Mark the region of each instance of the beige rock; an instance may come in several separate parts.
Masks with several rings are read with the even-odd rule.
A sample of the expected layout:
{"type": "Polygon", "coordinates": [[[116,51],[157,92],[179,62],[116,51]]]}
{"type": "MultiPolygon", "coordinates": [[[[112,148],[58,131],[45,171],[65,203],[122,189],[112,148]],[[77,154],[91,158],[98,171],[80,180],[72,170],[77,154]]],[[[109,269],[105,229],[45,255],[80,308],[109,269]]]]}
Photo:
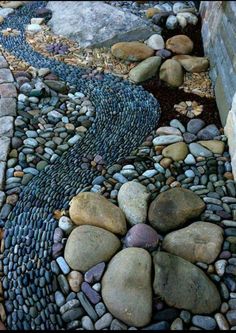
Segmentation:
{"type": "Polygon", "coordinates": [[[115,235],[108,231],[94,226],[87,225],[83,225],[76,228],[72,231],[68,238],[66,245],[64,254],[66,262],[67,262],[71,269],[78,271],[85,272],[92,267],[99,263],[103,261],[108,261],[119,249],[121,244],[119,240],[115,235]]]}
{"type": "Polygon", "coordinates": [[[198,195],[191,191],[183,188],[173,188],[159,194],[152,202],[149,207],[148,216],[150,223],[153,227],[161,232],[165,233],[171,230],[173,230],[183,225],[188,221],[199,216],[205,208],[205,204],[201,198],[198,195]]]}
{"type": "Polygon", "coordinates": [[[170,158],[164,158],[160,161],[160,165],[165,168],[167,168],[171,165],[172,161],[172,159],[170,158]]]}
{"type": "Polygon", "coordinates": [[[74,292],[78,292],[80,291],[80,287],[83,281],[83,276],[80,272],[76,271],[72,271],[68,274],[67,279],[69,284],[72,291],[74,292]]]}
{"type": "Polygon", "coordinates": [[[197,142],[211,151],[215,154],[223,154],[225,147],[225,146],[224,142],[217,140],[209,140],[205,141],[199,141],[197,142]]]}
{"type": "Polygon", "coordinates": [[[179,129],[169,126],[162,126],[164,127],[160,127],[156,130],[156,134],[161,135],[177,135],[181,136],[182,135],[179,129]]]}
{"type": "Polygon", "coordinates": [[[154,50],[149,47],[143,43],[137,42],[121,42],[113,45],[111,49],[112,54],[116,57],[116,58],[135,62],[137,61],[141,61],[154,55],[154,50]]]}
{"type": "Polygon", "coordinates": [[[198,262],[203,262],[209,264],[215,261],[220,252],[223,241],[223,229],[220,227],[212,223],[204,222],[196,222],[185,228],[169,233],[164,239],[162,245],[164,250],[168,252],[181,257],[193,263],[198,262]]]}
{"type": "Polygon", "coordinates": [[[0,16],[0,23],[1,25],[4,21],[4,17],[2,16],[0,16]]]}
{"type": "Polygon", "coordinates": [[[1,7],[5,8],[9,8],[16,9],[23,5],[24,2],[22,1],[7,1],[6,3],[2,3],[1,6],[1,7]]]}
{"type": "Polygon", "coordinates": [[[193,43],[189,37],[185,35],[175,35],[167,40],[166,43],[166,49],[168,49],[177,54],[182,54],[184,55],[189,54],[192,52],[193,48],[193,43]]]}
{"type": "Polygon", "coordinates": [[[183,161],[186,157],[188,153],[188,146],[183,142],[179,142],[172,144],[163,149],[162,154],[165,157],[170,158],[175,161],[179,161],[181,160],[183,161]]]}
{"type": "Polygon", "coordinates": [[[190,311],[194,314],[208,314],[216,311],[220,307],[221,299],[218,291],[215,285],[200,268],[185,260],[177,256],[163,252],[157,252],[154,256],[154,262],[155,274],[153,286],[155,295],[157,295],[166,302],[169,306],[190,311]]]}
{"type": "Polygon", "coordinates": [[[197,73],[206,71],[209,66],[209,62],[207,58],[205,57],[198,57],[187,55],[177,55],[171,58],[175,60],[176,60],[183,66],[186,71],[191,72],[197,72],[197,73]]]}
{"type": "Polygon", "coordinates": [[[116,255],[110,262],[102,280],[102,294],[103,300],[109,311],[112,315],[130,326],[141,327],[146,325],[150,322],[152,313],[152,298],[151,275],[151,255],[145,250],[140,248],[132,247],[123,250],[116,255]]]}
{"type": "Polygon", "coordinates": [[[147,13],[145,13],[147,18],[151,18],[156,14],[159,12],[156,8],[148,8],[146,12],[147,13]]]}
{"type": "Polygon", "coordinates": [[[157,56],[153,56],[146,59],[141,62],[136,66],[130,70],[129,75],[130,80],[136,83],[142,82],[147,80],[156,75],[157,72],[161,63],[161,57],[157,56]]]}
{"type": "Polygon", "coordinates": [[[119,206],[124,213],[128,222],[132,225],[139,223],[146,223],[148,204],[147,206],[148,199],[150,195],[147,191],[146,187],[143,185],[134,181],[130,181],[122,185],[118,193],[118,202],[119,206]]]}
{"type": "Polygon", "coordinates": [[[126,224],[125,216],[121,209],[109,201],[98,193],[86,192],[80,193],[71,200],[70,205],[69,212],[71,220],[77,225],[83,225],[85,224],[92,225],[103,228],[117,234],[125,235],[127,229],[126,224]]]}
{"type": "Polygon", "coordinates": [[[174,87],[178,87],[181,85],[182,85],[184,78],[184,73],[182,67],[178,61],[172,59],[168,59],[161,65],[160,70],[159,76],[161,80],[165,82],[169,85],[174,87]]]}

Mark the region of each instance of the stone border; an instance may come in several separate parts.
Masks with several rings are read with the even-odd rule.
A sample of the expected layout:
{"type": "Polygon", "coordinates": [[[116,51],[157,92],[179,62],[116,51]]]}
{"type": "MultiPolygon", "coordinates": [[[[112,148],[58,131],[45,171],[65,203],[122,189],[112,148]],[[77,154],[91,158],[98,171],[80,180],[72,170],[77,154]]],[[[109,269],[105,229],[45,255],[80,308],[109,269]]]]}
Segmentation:
{"type": "MultiPolygon", "coordinates": [[[[14,78],[6,60],[2,54],[0,54],[0,210],[5,202],[6,196],[4,192],[6,171],[8,154],[9,154],[11,143],[11,139],[14,133],[14,120],[17,115],[16,110],[16,103],[17,91],[14,82],[14,78]]],[[[2,284],[0,281],[0,320],[4,323],[6,319],[6,315],[3,303],[3,293],[2,284]]],[[[0,262],[3,258],[4,243],[3,238],[3,231],[0,234],[0,262]]]]}

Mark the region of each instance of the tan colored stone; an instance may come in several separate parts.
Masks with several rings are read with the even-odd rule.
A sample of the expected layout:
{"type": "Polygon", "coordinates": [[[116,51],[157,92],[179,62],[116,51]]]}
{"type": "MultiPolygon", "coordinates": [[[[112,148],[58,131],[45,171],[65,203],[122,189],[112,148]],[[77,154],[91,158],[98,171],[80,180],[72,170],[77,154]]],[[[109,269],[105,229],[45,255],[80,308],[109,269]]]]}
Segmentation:
{"type": "Polygon", "coordinates": [[[184,55],[189,54],[192,52],[193,48],[193,43],[189,37],[185,35],[175,35],[167,40],[166,43],[166,49],[168,49],[177,54],[182,54],[184,55]]]}
{"type": "Polygon", "coordinates": [[[130,326],[141,327],[146,325],[150,322],[152,313],[152,298],[151,275],[151,256],[146,250],[136,247],[132,247],[120,251],[110,262],[102,280],[102,294],[103,300],[108,309],[114,316],[130,326]]]}
{"type": "Polygon", "coordinates": [[[164,238],[162,245],[163,249],[168,252],[183,258],[193,263],[200,262],[209,264],[215,261],[220,252],[223,241],[223,229],[220,227],[212,223],[204,222],[195,222],[184,228],[170,233],[164,238]]]}
{"type": "Polygon", "coordinates": [[[121,244],[119,239],[115,235],[108,231],[104,229],[89,225],[82,225],[74,229],[69,236],[67,241],[64,253],[65,259],[69,266],[74,270],[78,271],[85,272],[92,267],[99,263],[103,261],[107,262],[119,249],[121,244]]]}
{"type": "Polygon", "coordinates": [[[177,161],[184,160],[186,157],[188,153],[188,147],[186,143],[182,142],[178,142],[173,144],[172,144],[163,149],[162,154],[163,156],[167,158],[171,158],[172,160],[177,161]]]}
{"type": "Polygon", "coordinates": [[[0,322],[0,331],[6,331],[7,330],[5,326],[1,320],[0,322]]]}
{"type": "Polygon", "coordinates": [[[224,142],[217,140],[209,140],[205,141],[198,141],[197,143],[201,144],[203,146],[211,151],[215,154],[220,154],[222,155],[224,151],[225,147],[225,146],[224,142]]]}
{"type": "Polygon", "coordinates": [[[156,14],[158,13],[158,9],[154,8],[149,8],[145,11],[147,12],[145,13],[147,18],[151,18],[156,14]]]}
{"type": "Polygon", "coordinates": [[[141,61],[154,55],[154,50],[149,47],[143,43],[137,42],[119,42],[121,43],[117,43],[112,46],[111,51],[113,55],[114,56],[119,59],[131,61],[137,62],[135,61],[141,61]]]}
{"type": "Polygon", "coordinates": [[[191,191],[183,188],[173,188],[159,194],[151,203],[149,207],[148,216],[151,225],[156,229],[161,232],[165,233],[172,230],[176,229],[183,225],[190,220],[194,218],[199,217],[205,208],[205,204],[201,198],[198,195],[191,191]]]}
{"type": "Polygon", "coordinates": [[[167,168],[171,165],[172,161],[172,159],[170,158],[165,158],[167,157],[163,158],[160,162],[160,165],[165,168],[167,168]]]}
{"type": "Polygon", "coordinates": [[[183,66],[186,71],[194,73],[197,73],[206,71],[209,66],[209,62],[207,58],[205,57],[198,57],[187,55],[177,55],[171,58],[175,60],[176,60],[183,66]]]}
{"type": "Polygon", "coordinates": [[[1,7],[5,8],[9,8],[16,9],[23,5],[23,2],[21,1],[7,1],[6,3],[2,3],[1,6],[1,7]]]}
{"type": "Polygon", "coordinates": [[[121,209],[112,203],[101,195],[97,193],[87,192],[83,192],[72,198],[70,205],[69,212],[71,220],[77,225],[85,225],[83,224],[93,225],[110,231],[114,233],[124,235],[127,229],[125,216],[121,209]]]}
{"type": "Polygon", "coordinates": [[[4,17],[2,16],[0,16],[0,23],[1,25],[4,21],[4,17]]]}
{"type": "Polygon", "coordinates": [[[170,59],[168,59],[161,65],[159,75],[160,79],[165,82],[169,85],[174,87],[178,87],[182,85],[184,78],[184,73],[182,67],[178,61],[170,59]]]}
{"type": "Polygon", "coordinates": [[[129,79],[132,81],[136,83],[139,83],[147,80],[156,75],[156,74],[161,63],[161,57],[157,56],[153,56],[146,59],[141,62],[136,66],[130,70],[129,75],[129,79]]]}
{"type": "Polygon", "coordinates": [[[4,323],[6,319],[6,314],[3,304],[0,303],[0,318],[4,323]]]}
{"type": "Polygon", "coordinates": [[[78,292],[80,291],[80,287],[83,281],[83,276],[80,272],[76,271],[72,271],[68,274],[67,279],[69,284],[72,291],[74,292],[78,292]]]}

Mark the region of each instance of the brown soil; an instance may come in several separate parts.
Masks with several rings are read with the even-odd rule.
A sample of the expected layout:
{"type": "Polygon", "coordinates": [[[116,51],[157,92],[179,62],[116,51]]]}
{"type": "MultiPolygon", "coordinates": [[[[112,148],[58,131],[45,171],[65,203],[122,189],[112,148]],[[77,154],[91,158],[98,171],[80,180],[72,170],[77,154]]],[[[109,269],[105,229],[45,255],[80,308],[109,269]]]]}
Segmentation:
{"type": "MultiPolygon", "coordinates": [[[[170,121],[175,118],[181,121],[185,125],[190,119],[186,116],[182,115],[175,111],[174,106],[182,101],[195,101],[202,105],[203,105],[203,111],[201,115],[197,117],[203,120],[208,124],[214,123],[220,129],[222,126],[217,107],[215,100],[215,98],[202,97],[192,93],[185,93],[182,89],[174,88],[167,87],[164,83],[160,81],[157,74],[157,76],[150,80],[142,84],[145,89],[153,94],[158,100],[160,104],[161,108],[161,117],[158,126],[168,126],[170,121]]],[[[178,28],[173,31],[165,29],[163,29],[162,35],[165,41],[169,38],[175,35],[180,34],[186,34],[194,43],[194,49],[192,55],[199,56],[204,56],[204,53],[201,36],[201,22],[199,17],[199,23],[195,26],[189,25],[184,29],[178,28]]]]}

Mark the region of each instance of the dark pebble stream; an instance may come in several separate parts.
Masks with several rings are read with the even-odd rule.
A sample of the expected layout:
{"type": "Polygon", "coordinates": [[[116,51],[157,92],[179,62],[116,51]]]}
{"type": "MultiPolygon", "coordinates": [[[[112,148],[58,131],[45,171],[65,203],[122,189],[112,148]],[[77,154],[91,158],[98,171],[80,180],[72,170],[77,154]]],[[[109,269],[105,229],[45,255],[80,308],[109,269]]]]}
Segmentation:
{"type": "Polygon", "coordinates": [[[0,42],[3,47],[19,59],[24,60],[36,68],[48,68],[63,80],[75,86],[77,90],[82,92],[89,97],[96,109],[96,120],[90,128],[84,138],[53,164],[48,166],[30,181],[20,194],[19,200],[5,221],[0,221],[1,225],[5,230],[5,246],[3,264],[3,286],[8,328],[13,330],[48,329],[59,329],[63,326],[57,306],[54,300],[54,294],[57,287],[51,268],[51,258],[53,234],[58,222],[53,217],[53,212],[57,209],[68,209],[70,199],[77,193],[92,182],[93,178],[100,174],[98,171],[86,170],[81,169],[82,157],[89,154],[93,156],[100,154],[108,167],[121,158],[128,155],[132,150],[140,145],[148,134],[156,127],[160,116],[158,101],[140,86],[133,85],[108,73],[99,78],[85,79],[86,70],[68,65],[52,59],[45,58],[34,50],[26,43],[24,33],[26,25],[30,23],[30,19],[35,16],[35,9],[46,6],[46,2],[35,1],[25,5],[7,18],[1,26],[2,29],[11,28],[19,30],[21,35],[14,37],[0,35],[0,42]]]}

